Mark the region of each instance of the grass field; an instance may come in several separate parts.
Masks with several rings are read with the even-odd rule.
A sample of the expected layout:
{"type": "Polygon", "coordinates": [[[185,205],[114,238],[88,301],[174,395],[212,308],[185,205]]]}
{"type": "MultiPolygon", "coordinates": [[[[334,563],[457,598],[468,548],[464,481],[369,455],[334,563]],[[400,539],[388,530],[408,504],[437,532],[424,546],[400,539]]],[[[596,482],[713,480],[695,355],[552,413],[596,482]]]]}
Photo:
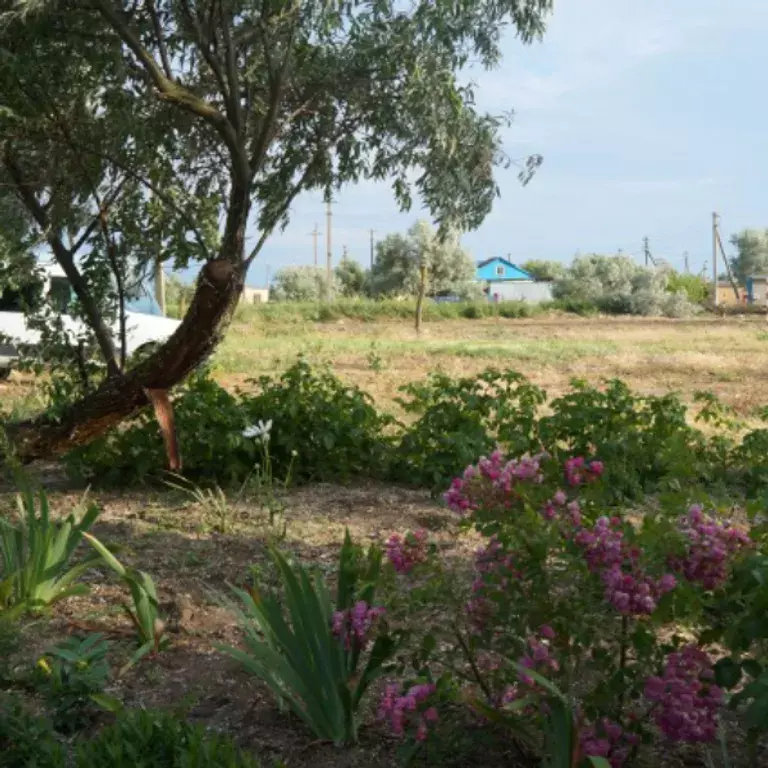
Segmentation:
{"type": "Polygon", "coordinates": [[[247,379],[281,372],[302,353],[311,361],[328,361],[339,376],[371,393],[381,407],[390,407],[400,385],[423,378],[429,371],[439,369],[453,376],[463,376],[490,366],[516,369],[553,394],[563,392],[574,377],[596,382],[618,376],[640,392],[660,393],[676,389],[688,401],[696,390],[711,390],[745,416],[768,399],[763,393],[768,377],[768,330],[764,318],[704,318],[687,321],[620,317],[583,318],[567,315],[522,319],[445,320],[426,324],[419,337],[407,321],[365,323],[347,320],[330,323],[280,323],[252,315],[247,322],[236,321],[216,359],[218,378],[228,385],[246,386],[247,379]]]}

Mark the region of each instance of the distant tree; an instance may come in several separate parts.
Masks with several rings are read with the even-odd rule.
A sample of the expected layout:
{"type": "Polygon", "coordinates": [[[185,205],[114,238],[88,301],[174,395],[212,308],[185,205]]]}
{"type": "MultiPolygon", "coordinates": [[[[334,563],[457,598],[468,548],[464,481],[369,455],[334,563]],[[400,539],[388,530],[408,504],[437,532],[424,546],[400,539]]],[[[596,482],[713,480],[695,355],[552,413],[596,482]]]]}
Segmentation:
{"type": "Polygon", "coordinates": [[[345,297],[354,297],[364,295],[368,278],[368,274],[364,267],[357,261],[350,258],[345,254],[334,271],[336,280],[340,294],[345,297]]]}
{"type": "Polygon", "coordinates": [[[538,281],[553,281],[565,276],[566,266],[560,262],[549,260],[528,260],[521,265],[522,269],[531,274],[534,279],[538,281]]]}
{"type": "Polygon", "coordinates": [[[475,264],[469,253],[462,248],[456,234],[449,234],[442,240],[427,222],[419,221],[411,227],[405,235],[399,233],[388,235],[377,244],[375,262],[370,274],[370,290],[375,296],[399,295],[418,296],[422,283],[421,267],[424,263],[427,267],[425,294],[432,296],[456,293],[460,295],[467,292],[475,276],[475,264]]]}
{"type": "Polygon", "coordinates": [[[709,283],[699,275],[681,273],[676,271],[669,272],[666,290],[671,293],[677,293],[681,291],[685,293],[689,301],[695,304],[701,304],[705,302],[709,294],[709,283]]]}
{"type": "MultiPolygon", "coordinates": [[[[270,298],[275,301],[319,301],[326,298],[327,288],[326,269],[312,266],[293,266],[283,268],[275,274],[273,284],[270,291],[270,298]]],[[[332,275],[331,295],[336,294],[336,284],[332,275]]]]}
{"type": "Polygon", "coordinates": [[[737,250],[737,255],[732,261],[732,265],[736,278],[741,285],[745,284],[747,278],[752,275],[768,273],[768,230],[746,229],[731,237],[731,243],[737,250]]]}
{"type": "Polygon", "coordinates": [[[650,269],[636,264],[629,256],[589,254],[575,258],[563,277],[555,281],[552,292],[555,298],[579,302],[590,302],[602,311],[619,314],[680,316],[695,311],[684,290],[672,293],[667,290],[671,272],[669,268],[650,269]]]}

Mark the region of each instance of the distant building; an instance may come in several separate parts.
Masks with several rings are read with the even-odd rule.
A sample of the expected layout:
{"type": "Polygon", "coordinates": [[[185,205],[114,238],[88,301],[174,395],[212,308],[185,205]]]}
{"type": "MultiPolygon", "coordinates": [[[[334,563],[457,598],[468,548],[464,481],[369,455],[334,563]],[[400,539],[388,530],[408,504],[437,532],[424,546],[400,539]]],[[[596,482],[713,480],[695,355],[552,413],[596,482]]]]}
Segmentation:
{"type": "Polygon", "coordinates": [[[552,300],[551,285],[548,283],[535,281],[533,276],[507,259],[500,257],[496,257],[478,262],[476,269],[476,280],[484,285],[484,291],[490,301],[507,301],[512,300],[536,302],[552,300]]]}
{"type": "Polygon", "coordinates": [[[768,275],[752,275],[746,279],[746,291],[749,303],[765,306],[768,302],[768,275]]]}
{"type": "Polygon", "coordinates": [[[246,286],[242,292],[240,302],[247,304],[254,304],[265,303],[269,301],[269,289],[254,288],[246,286]]]}
{"type": "Polygon", "coordinates": [[[736,306],[745,305],[748,300],[748,290],[739,286],[739,299],[737,299],[730,281],[719,281],[716,288],[717,292],[717,304],[720,306],[736,306]]]}

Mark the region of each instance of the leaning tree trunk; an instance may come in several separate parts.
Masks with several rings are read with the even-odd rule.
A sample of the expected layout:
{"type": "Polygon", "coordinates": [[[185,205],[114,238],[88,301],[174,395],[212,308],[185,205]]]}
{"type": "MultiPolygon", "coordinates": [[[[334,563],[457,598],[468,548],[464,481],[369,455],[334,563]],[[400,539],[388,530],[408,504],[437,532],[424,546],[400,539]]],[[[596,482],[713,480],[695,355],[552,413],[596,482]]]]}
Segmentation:
{"type": "Polygon", "coordinates": [[[106,380],[99,389],[69,407],[65,413],[54,419],[44,414],[34,419],[9,425],[5,428],[17,458],[25,464],[37,459],[58,457],[75,447],[86,444],[150,403],[146,390],[168,390],[180,382],[210,355],[224,335],[238,302],[244,282],[243,267],[222,257],[206,263],[199,276],[195,294],[182,323],[172,337],[157,352],[121,377],[112,377],[106,380]]]}

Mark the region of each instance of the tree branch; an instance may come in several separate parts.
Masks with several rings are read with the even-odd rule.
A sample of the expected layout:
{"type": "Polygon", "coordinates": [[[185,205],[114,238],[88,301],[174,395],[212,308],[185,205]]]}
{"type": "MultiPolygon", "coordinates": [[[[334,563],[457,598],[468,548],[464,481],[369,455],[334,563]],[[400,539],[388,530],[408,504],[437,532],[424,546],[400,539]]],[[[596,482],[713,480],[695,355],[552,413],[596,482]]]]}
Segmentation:
{"type": "Polygon", "coordinates": [[[220,3],[222,33],[224,43],[226,63],[226,71],[230,97],[230,119],[234,125],[236,131],[239,135],[243,129],[243,118],[240,97],[240,84],[237,69],[236,52],[231,40],[230,27],[232,16],[230,10],[224,10],[225,0],[220,3]]]}
{"type": "Polygon", "coordinates": [[[146,0],[146,6],[152,20],[159,51],[165,74],[170,80],[174,80],[168,52],[155,2],[154,0],[146,0]]]}
{"type": "MultiPolygon", "coordinates": [[[[136,33],[126,24],[122,13],[108,0],[96,0],[96,6],[106,20],[133,53],[149,77],[160,98],[174,104],[204,120],[220,134],[231,154],[234,166],[242,173],[242,151],[238,137],[232,125],[222,113],[206,100],[199,97],[181,85],[168,78],[152,55],[145,49],[136,33]]],[[[201,50],[205,55],[205,46],[201,46],[201,50]]]]}
{"type": "Polygon", "coordinates": [[[18,195],[44,234],[49,245],[82,305],[106,362],[109,376],[120,376],[121,373],[111,333],[88,289],[87,285],[75,264],[72,253],[65,246],[60,236],[52,231],[48,218],[33,189],[25,180],[21,169],[13,155],[10,144],[6,143],[4,149],[4,164],[16,187],[18,195]]]}

